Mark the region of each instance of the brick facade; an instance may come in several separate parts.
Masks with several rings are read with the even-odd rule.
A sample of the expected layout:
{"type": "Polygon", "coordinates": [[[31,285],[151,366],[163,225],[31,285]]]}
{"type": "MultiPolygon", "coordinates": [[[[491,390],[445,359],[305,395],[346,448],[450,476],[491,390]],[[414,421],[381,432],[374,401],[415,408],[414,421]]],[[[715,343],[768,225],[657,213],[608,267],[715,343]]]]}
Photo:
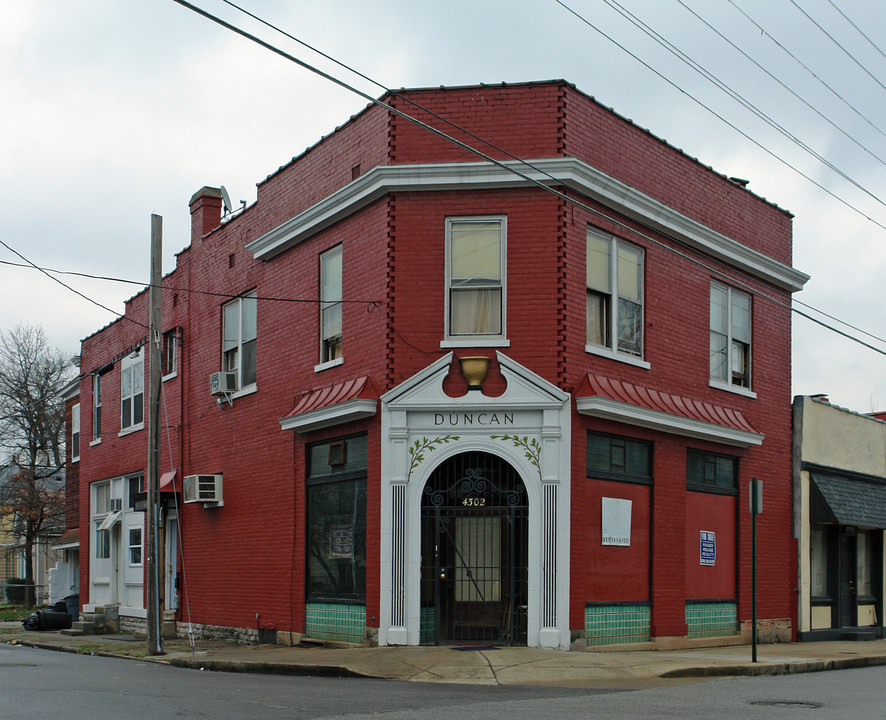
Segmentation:
{"type": "MultiPolygon", "coordinates": [[[[360,432],[368,438],[365,605],[367,637],[374,639],[389,605],[384,512],[391,445],[382,434],[382,402],[371,416],[281,430],[281,422],[304,393],[366,376],[381,397],[447,355],[485,355],[493,359],[482,392],[493,404],[508,396],[508,384],[496,351],[569,397],[570,435],[565,438],[569,511],[566,564],[559,558],[560,587],[568,589],[566,617],[556,620],[559,635],[584,636],[586,603],[646,602],[651,608],[650,636],[661,639],[687,637],[686,600],[730,600],[740,623],[750,617],[748,482],[754,476],[766,482],[766,511],[759,521],[760,544],[767,549],[760,574],[759,617],[791,627],[797,617],[792,593],[796,553],[790,530],[790,294],[805,278],[791,268],[791,217],[562,82],[543,83],[408,91],[384,100],[459,139],[480,146],[463,129],[490,142],[482,151],[501,160],[566,161],[601,172],[608,181],[679,217],[683,230],[671,231],[659,217],[649,217],[564,174],[548,182],[570,198],[557,197],[516,177],[475,183],[479,158],[373,105],[260,183],[257,202],[222,223],[221,192],[205,187],[191,199],[192,237],[163,284],[163,332],[179,328],[178,368],[162,385],[162,473],[224,475],[224,506],[205,508],[199,503],[178,506],[184,586],[177,619],[209,626],[303,633],[306,621],[307,445],[360,432]],[[445,228],[447,217],[506,217],[506,344],[445,343],[445,228]],[[644,251],[642,364],[586,351],[586,235],[589,227],[611,234],[644,251]],[[574,397],[588,372],[741,413],[763,442],[719,443],[717,432],[703,438],[579,412],[574,397]],[[711,279],[752,291],[752,392],[727,392],[709,384],[709,308],[711,279]],[[221,402],[209,394],[209,375],[221,370],[223,305],[250,292],[257,296],[256,389],[221,402]],[[587,431],[652,441],[654,478],[648,486],[586,477],[587,431]],[[342,362],[319,363],[319,255],[340,244],[343,258],[342,362]],[[739,458],[737,493],[700,498],[686,489],[687,454],[690,448],[739,458]],[[709,597],[693,556],[700,512],[717,514],[718,551],[725,554],[709,597]],[[600,506],[602,497],[631,499],[633,533],[630,547],[600,546],[600,506]],[[705,233],[754,251],[742,261],[692,241],[705,233]],[[427,177],[456,167],[455,178],[435,186],[427,177]],[[379,174],[392,166],[404,170],[398,177],[379,174]]],[[[120,433],[121,360],[147,341],[148,297],[144,291],[127,301],[125,317],[96,332],[82,344],[80,502],[81,602],[91,597],[90,484],[145,469],[147,432],[120,433]],[[102,437],[90,439],[93,374],[103,367],[102,437]]],[[[464,382],[454,361],[440,386],[446,397],[465,395],[464,382]]],[[[529,629],[529,644],[543,644],[543,622],[540,635],[529,629]]]]}

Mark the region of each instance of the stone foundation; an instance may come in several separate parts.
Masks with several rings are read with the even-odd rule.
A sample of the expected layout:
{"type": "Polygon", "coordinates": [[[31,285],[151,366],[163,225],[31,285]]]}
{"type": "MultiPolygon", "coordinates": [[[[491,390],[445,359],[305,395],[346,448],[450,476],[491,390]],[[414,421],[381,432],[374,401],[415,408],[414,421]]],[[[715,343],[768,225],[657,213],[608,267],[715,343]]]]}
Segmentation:
{"type": "Polygon", "coordinates": [[[258,644],[260,640],[259,630],[255,628],[242,628],[195,623],[179,622],[177,626],[177,637],[187,638],[192,634],[196,639],[215,640],[245,644],[258,644]]]}

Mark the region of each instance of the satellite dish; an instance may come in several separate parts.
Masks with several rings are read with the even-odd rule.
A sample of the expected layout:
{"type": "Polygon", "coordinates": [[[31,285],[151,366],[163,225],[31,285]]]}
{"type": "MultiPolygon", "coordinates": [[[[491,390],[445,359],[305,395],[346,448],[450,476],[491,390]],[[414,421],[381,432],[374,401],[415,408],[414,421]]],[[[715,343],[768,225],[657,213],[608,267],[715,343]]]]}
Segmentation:
{"type": "Polygon", "coordinates": [[[220,189],[223,201],[225,212],[225,214],[232,214],[233,210],[230,197],[228,192],[224,185],[220,185],[220,189]]]}

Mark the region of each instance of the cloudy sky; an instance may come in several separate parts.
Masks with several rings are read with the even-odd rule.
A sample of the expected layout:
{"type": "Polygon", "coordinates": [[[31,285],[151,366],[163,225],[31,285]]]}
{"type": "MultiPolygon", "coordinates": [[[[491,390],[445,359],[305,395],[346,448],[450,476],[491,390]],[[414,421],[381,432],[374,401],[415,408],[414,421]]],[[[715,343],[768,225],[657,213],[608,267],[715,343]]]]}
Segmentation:
{"type": "MultiPolygon", "coordinates": [[[[886,263],[886,86],[886,4],[865,0],[567,0],[450,0],[446,3],[398,0],[238,0],[242,7],[389,88],[563,79],[721,173],[750,180],[749,189],[794,214],[794,266],[813,277],[795,299],[875,336],[871,337],[802,306],[797,307],[878,348],[874,351],[795,314],[793,326],[794,393],[828,393],[833,402],[862,412],[886,409],[886,332],[882,302],[886,263]]],[[[0,0],[0,203],[0,330],[22,323],[42,325],[52,343],[75,354],[81,340],[116,317],[35,270],[15,266],[24,258],[45,269],[147,282],[151,212],[164,217],[164,271],[169,272],[189,236],[188,198],[201,186],[225,184],[234,202],[254,202],[256,184],[365,106],[366,100],[221,28],[172,0],[0,0]]],[[[194,2],[377,98],[383,91],[251,19],[221,0],[194,2]]],[[[57,279],[117,313],[139,286],[58,273],[57,279]]]]}

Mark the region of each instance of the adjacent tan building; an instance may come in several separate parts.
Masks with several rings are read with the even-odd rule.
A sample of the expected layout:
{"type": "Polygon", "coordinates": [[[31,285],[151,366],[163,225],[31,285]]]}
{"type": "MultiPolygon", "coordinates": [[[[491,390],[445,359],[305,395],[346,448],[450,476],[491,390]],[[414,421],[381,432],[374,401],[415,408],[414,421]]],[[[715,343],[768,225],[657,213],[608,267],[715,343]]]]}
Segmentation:
{"type": "Polygon", "coordinates": [[[886,422],[833,405],[823,396],[796,396],[793,403],[794,534],[798,541],[798,594],[799,638],[805,640],[848,639],[866,639],[883,636],[884,558],[884,530],[886,526],[886,422]]]}

